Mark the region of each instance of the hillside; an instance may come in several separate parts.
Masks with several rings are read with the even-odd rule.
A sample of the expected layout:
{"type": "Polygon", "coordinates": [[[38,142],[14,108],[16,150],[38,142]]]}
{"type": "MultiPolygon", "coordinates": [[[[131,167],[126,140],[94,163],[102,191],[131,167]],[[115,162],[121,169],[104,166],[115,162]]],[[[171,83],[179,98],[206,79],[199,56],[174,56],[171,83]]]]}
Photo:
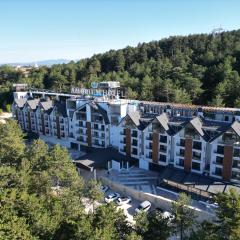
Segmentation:
{"type": "Polygon", "coordinates": [[[3,86],[8,86],[13,82],[25,82],[33,86],[40,88],[47,88],[64,91],[68,91],[71,85],[89,87],[91,82],[95,81],[116,80],[120,81],[122,86],[128,88],[128,94],[130,98],[135,98],[160,101],[168,101],[184,103],[207,104],[219,106],[240,107],[240,30],[214,34],[201,34],[185,36],[178,36],[140,44],[136,47],[129,47],[119,50],[111,50],[105,53],[96,55],[88,59],[83,59],[75,63],[73,61],[67,64],[53,65],[51,68],[47,67],[41,67],[37,70],[33,70],[27,78],[7,66],[0,67],[0,84],[3,86]]]}

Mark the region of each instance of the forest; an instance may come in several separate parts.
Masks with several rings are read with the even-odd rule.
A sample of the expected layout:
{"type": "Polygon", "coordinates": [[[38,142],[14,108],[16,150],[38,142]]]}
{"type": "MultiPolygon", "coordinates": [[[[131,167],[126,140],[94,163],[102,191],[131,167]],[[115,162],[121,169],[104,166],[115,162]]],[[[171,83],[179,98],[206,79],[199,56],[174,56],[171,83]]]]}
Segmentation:
{"type": "Polygon", "coordinates": [[[139,43],[137,47],[128,47],[118,50],[111,50],[105,53],[92,56],[91,58],[83,59],[77,62],[72,61],[67,64],[54,65],[50,67],[43,66],[37,69],[33,68],[27,76],[10,66],[4,65],[0,67],[0,84],[1,88],[0,99],[1,107],[4,107],[4,102],[8,102],[12,99],[9,93],[12,83],[27,83],[32,87],[47,89],[52,89],[56,91],[66,92],[70,90],[71,86],[82,87],[90,87],[91,83],[95,82],[112,80],[120,81],[121,85],[126,88],[128,97],[134,99],[161,101],[204,105],[208,105],[232,107],[240,107],[240,30],[210,34],[197,34],[186,36],[176,36],[146,43],[139,43]]]}
{"type": "Polygon", "coordinates": [[[214,199],[219,206],[216,211],[217,218],[215,222],[204,221],[200,224],[197,220],[197,213],[187,206],[191,204],[191,198],[182,192],[176,202],[172,202],[170,212],[171,216],[167,217],[159,210],[153,208],[149,213],[142,212],[134,216],[134,223],[128,222],[122,210],[117,208],[115,203],[103,204],[103,194],[100,190],[101,183],[94,179],[86,180],[78,173],[70,158],[67,149],[56,145],[50,147],[39,139],[30,142],[26,141],[26,137],[15,120],[10,120],[5,124],[0,124],[0,240],[147,240],[151,239],[160,240],[166,240],[173,236],[177,236],[182,240],[238,240],[240,235],[240,194],[233,190],[217,194],[214,199]],[[92,206],[87,213],[86,204],[92,206]]]}

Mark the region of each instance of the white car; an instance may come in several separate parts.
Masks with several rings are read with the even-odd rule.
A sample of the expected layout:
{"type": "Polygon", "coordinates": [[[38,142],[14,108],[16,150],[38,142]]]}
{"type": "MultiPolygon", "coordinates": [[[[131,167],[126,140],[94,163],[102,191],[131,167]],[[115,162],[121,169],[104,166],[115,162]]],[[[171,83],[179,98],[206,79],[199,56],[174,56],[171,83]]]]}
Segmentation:
{"type": "Polygon", "coordinates": [[[120,207],[121,205],[131,203],[132,200],[131,197],[127,196],[122,196],[118,198],[116,202],[120,207]]]}
{"type": "Polygon", "coordinates": [[[148,212],[151,207],[151,203],[149,201],[145,201],[141,203],[135,210],[136,213],[140,213],[141,211],[148,212]]]}
{"type": "Polygon", "coordinates": [[[103,193],[106,193],[109,189],[109,187],[105,185],[102,185],[101,188],[100,188],[103,193]]]}
{"type": "Polygon", "coordinates": [[[110,194],[106,197],[105,198],[105,202],[108,203],[109,203],[116,200],[119,196],[120,198],[120,194],[115,192],[110,194]]]}

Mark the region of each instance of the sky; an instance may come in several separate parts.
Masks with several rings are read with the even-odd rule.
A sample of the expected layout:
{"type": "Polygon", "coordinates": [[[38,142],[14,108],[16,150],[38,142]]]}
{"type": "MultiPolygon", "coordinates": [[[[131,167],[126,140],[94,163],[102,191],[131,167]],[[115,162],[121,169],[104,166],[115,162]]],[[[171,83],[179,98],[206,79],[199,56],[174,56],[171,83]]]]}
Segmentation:
{"type": "Polygon", "coordinates": [[[35,62],[48,59],[64,59],[75,60],[92,56],[93,54],[102,53],[111,49],[119,49],[128,46],[135,46],[140,42],[146,42],[176,35],[185,35],[197,33],[210,33],[213,29],[221,26],[225,30],[235,30],[240,28],[240,13],[239,15],[240,4],[240,0],[122,0],[0,0],[0,63],[27,62],[35,62]]]}

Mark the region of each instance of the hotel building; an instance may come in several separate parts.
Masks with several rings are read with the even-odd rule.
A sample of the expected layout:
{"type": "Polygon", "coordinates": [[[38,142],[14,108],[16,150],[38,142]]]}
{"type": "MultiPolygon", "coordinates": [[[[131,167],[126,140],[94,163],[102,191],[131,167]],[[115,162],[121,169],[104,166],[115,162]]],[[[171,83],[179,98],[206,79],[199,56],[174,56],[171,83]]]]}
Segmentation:
{"type": "Polygon", "coordinates": [[[136,159],[140,168],[157,171],[161,168],[170,167],[181,169],[186,172],[202,174],[228,181],[240,183],[240,109],[230,108],[221,108],[180,104],[142,101],[105,97],[93,97],[81,95],[65,94],[34,91],[15,92],[12,107],[13,116],[24,131],[37,133],[44,141],[85,152],[90,148],[103,148],[112,147],[117,149],[122,154],[136,159]]]}

